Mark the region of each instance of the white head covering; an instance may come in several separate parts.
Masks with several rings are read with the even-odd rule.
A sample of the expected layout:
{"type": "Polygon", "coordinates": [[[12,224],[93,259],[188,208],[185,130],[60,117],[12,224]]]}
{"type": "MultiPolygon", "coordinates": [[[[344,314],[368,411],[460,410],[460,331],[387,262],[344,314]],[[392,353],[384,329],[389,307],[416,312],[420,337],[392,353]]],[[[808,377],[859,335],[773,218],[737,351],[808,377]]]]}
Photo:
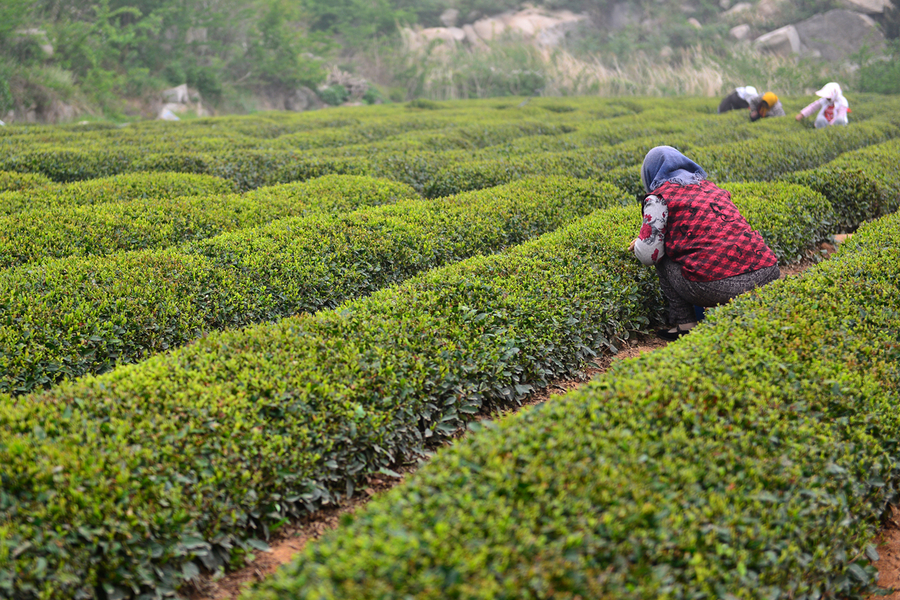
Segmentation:
{"type": "Polygon", "coordinates": [[[746,101],[749,101],[749,99],[759,95],[757,89],[753,86],[747,86],[745,87],[740,87],[736,88],[736,91],[741,98],[746,101]]]}
{"type": "Polygon", "coordinates": [[[839,84],[835,82],[830,82],[814,94],[828,101],[836,106],[840,106],[849,107],[849,104],[844,96],[843,96],[841,88],[839,84]]]}

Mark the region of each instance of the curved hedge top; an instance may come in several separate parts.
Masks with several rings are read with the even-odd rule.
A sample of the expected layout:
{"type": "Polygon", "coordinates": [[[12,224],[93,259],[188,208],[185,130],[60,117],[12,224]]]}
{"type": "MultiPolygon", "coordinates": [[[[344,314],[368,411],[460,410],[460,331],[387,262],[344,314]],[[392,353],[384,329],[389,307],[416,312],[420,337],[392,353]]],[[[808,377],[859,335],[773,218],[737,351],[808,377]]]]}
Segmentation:
{"type": "Polygon", "coordinates": [[[50,208],[61,206],[81,206],[112,202],[125,202],[133,199],[148,198],[170,198],[187,195],[221,194],[234,192],[234,185],[231,181],[205,175],[157,172],[159,173],[133,173],[77,182],[66,185],[56,185],[40,188],[24,190],[15,195],[7,194],[0,196],[0,215],[16,213],[27,209],[50,208]]]}
{"type": "Polygon", "coordinates": [[[369,503],[254,591],[242,596],[248,600],[361,598],[431,599],[446,598],[537,599],[544,598],[865,598],[877,590],[872,559],[882,511],[897,490],[900,383],[900,268],[896,235],[900,215],[892,215],[858,233],[837,255],[801,277],[777,282],[713,311],[709,320],[690,335],[649,356],[615,363],[609,372],[588,387],[495,424],[488,423],[454,445],[440,450],[437,457],[402,485],[369,503]]]}
{"type": "Polygon", "coordinates": [[[375,206],[419,198],[414,190],[406,184],[375,178],[333,175],[298,183],[260,188],[244,195],[234,194],[153,198],[134,198],[128,201],[85,206],[61,206],[24,210],[15,214],[0,217],[0,268],[11,267],[41,259],[81,256],[101,256],[120,251],[163,248],[209,237],[225,232],[258,226],[277,219],[321,212],[334,213],[350,212],[364,206],[375,206]]]}
{"type": "Polygon", "coordinates": [[[13,191],[18,191],[48,186],[52,183],[50,179],[38,173],[21,173],[6,171],[0,171],[0,192],[13,191]]]}
{"type": "MultiPolygon", "coordinates": [[[[18,556],[19,588],[46,586],[59,597],[102,581],[116,588],[175,584],[195,572],[191,559],[216,569],[249,545],[248,536],[288,514],[299,514],[354,488],[361,476],[421,450],[428,437],[449,437],[479,409],[508,406],[555,377],[582,369],[585,360],[658,319],[663,307],[654,270],[640,265],[625,249],[639,227],[640,211],[633,205],[602,211],[503,254],[478,257],[432,271],[334,310],[228,333],[210,335],[172,353],[0,405],[0,428],[12,442],[0,446],[0,459],[10,466],[8,548],[38,539],[18,556]],[[115,550],[100,555],[92,549],[116,540],[115,550]],[[96,482],[91,488],[77,487],[84,479],[96,482]]],[[[547,216],[564,210],[550,201],[568,182],[573,205],[575,192],[605,195],[608,204],[622,199],[608,186],[550,178],[469,194],[434,203],[436,213],[455,221],[452,209],[468,206],[478,214],[493,210],[481,223],[487,228],[501,213],[510,230],[523,230],[523,197],[544,193],[532,199],[547,216]],[[500,201],[497,208],[477,201],[492,197],[500,201]]],[[[267,261],[250,253],[244,263],[259,270],[267,261]]],[[[11,572],[0,545],[0,582],[11,572]]],[[[264,246],[260,236],[243,236],[244,243],[264,246]]],[[[772,200],[758,212],[784,210],[772,200]]],[[[449,241],[434,237],[435,246],[449,241]]]]}

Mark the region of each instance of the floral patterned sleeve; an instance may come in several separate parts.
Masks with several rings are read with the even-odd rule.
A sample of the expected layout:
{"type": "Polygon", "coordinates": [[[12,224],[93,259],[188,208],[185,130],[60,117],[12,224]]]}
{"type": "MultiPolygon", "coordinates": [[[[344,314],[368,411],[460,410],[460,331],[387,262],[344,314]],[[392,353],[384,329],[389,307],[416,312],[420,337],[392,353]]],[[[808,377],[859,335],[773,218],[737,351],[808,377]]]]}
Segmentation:
{"type": "Polygon", "coordinates": [[[643,223],[637,240],[634,247],[635,256],[645,265],[655,265],[665,255],[664,246],[664,238],[668,215],[667,205],[663,198],[651,195],[645,200],[643,208],[643,223]]]}

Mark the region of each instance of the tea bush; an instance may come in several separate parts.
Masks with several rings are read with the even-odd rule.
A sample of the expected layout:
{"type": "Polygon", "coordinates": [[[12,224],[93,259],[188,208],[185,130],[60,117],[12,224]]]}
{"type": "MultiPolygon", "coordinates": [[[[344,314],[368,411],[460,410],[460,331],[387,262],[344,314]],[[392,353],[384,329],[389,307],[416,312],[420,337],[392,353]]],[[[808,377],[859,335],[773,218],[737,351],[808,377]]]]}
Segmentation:
{"type": "Polygon", "coordinates": [[[805,185],[825,195],[833,204],[837,213],[837,231],[853,231],[863,222],[896,211],[900,206],[900,175],[897,170],[897,162],[900,155],[900,141],[893,140],[840,155],[834,160],[816,169],[787,174],[782,179],[805,185]]]}
{"type": "Polygon", "coordinates": [[[411,479],[344,520],[341,528],[308,545],[299,558],[243,598],[256,600],[286,598],[581,598],[626,597],[866,598],[876,592],[875,545],[883,509],[896,495],[898,469],[900,365],[900,267],[896,261],[898,214],[860,230],[836,256],[799,278],[779,281],[716,310],[691,335],[649,355],[613,364],[609,372],[583,389],[494,424],[488,423],[440,453],[411,479]]]}
{"type": "MultiPolygon", "coordinates": [[[[101,256],[119,251],[164,248],[189,241],[207,238],[223,232],[257,226],[277,219],[319,212],[339,213],[352,211],[364,206],[374,206],[418,198],[414,190],[406,185],[386,180],[335,175],[300,183],[259,188],[244,195],[151,197],[133,199],[127,202],[112,201],[98,206],[71,206],[61,201],[61,207],[31,209],[0,218],[0,268],[15,266],[43,258],[75,256],[101,256]]],[[[147,193],[160,192],[147,185],[147,193]]]]}
{"type": "Polygon", "coordinates": [[[7,171],[0,171],[0,192],[15,191],[44,187],[51,184],[50,180],[41,174],[27,173],[19,173],[7,171]]]}
{"type": "Polygon", "coordinates": [[[128,363],[183,344],[208,331],[244,325],[332,307],[349,298],[361,296],[427,269],[454,262],[477,253],[490,253],[544,233],[598,208],[625,201],[620,192],[608,184],[576,180],[550,179],[521,182],[510,186],[431,202],[415,201],[366,209],[343,215],[319,215],[281,219],[263,226],[223,234],[167,250],[116,253],[109,256],[45,260],[2,272],[0,287],[0,391],[18,394],[84,374],[105,372],[117,364],[128,363]]]}
{"type": "Polygon", "coordinates": [[[689,156],[707,171],[711,180],[717,182],[740,181],[761,181],[777,179],[787,173],[818,167],[834,159],[841,153],[882,142],[897,136],[900,132],[894,125],[878,122],[855,123],[852,127],[833,127],[820,130],[810,130],[760,137],[755,139],[693,149],[689,156]]]}
{"type": "MultiPolygon", "coordinates": [[[[11,553],[27,540],[41,540],[20,550],[14,579],[0,551],[0,574],[24,592],[46,586],[52,596],[89,592],[96,585],[107,584],[111,593],[175,586],[199,572],[192,561],[216,570],[266,535],[267,527],[352,491],[362,477],[424,450],[428,439],[451,437],[478,411],[511,405],[555,377],[576,372],[596,353],[615,349],[632,333],[660,320],[663,308],[654,270],[641,266],[625,248],[640,225],[640,212],[633,206],[597,211],[578,222],[502,254],[477,257],[423,274],[332,310],[229,333],[213,334],[175,352],[0,405],[0,428],[9,433],[0,455],[20,475],[8,482],[8,504],[16,510],[4,536],[11,553]],[[78,486],[81,481],[97,482],[88,489],[78,486]]],[[[560,188],[558,180],[509,186],[518,197],[526,184],[560,188]]],[[[456,197],[467,204],[483,192],[456,197]]]]}
{"type": "Polygon", "coordinates": [[[43,209],[66,208],[106,203],[126,202],[136,199],[168,199],[184,196],[230,193],[235,190],[232,182],[211,176],[180,173],[131,173],[62,185],[53,185],[0,195],[0,215],[10,215],[26,210],[34,211],[43,209]]]}

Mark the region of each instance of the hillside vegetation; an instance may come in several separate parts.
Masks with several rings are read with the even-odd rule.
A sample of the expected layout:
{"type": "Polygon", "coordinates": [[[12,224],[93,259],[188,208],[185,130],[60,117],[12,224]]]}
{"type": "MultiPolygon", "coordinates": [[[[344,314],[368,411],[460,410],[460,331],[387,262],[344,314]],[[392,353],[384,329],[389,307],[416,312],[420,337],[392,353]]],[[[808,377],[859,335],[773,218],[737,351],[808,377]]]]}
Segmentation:
{"type": "MultiPolygon", "coordinates": [[[[335,0],[216,0],[199,5],[172,0],[45,0],[6,0],[0,11],[0,120],[59,122],[105,117],[120,119],[155,118],[161,111],[160,91],[184,84],[192,91],[189,116],[216,113],[244,113],[267,108],[297,110],[351,101],[371,103],[419,98],[442,99],[522,95],[621,94],[636,95],[718,95],[745,83],[778,89],[781,94],[802,93],[831,79],[841,80],[849,90],[897,92],[896,66],[861,54],[854,62],[865,67],[858,71],[844,64],[760,55],[729,35],[725,8],[732,3],[697,0],[688,4],[673,1],[549,0],[538,8],[569,11],[585,18],[581,26],[567,31],[565,38],[549,52],[514,36],[501,37],[477,48],[457,48],[449,54],[435,47],[426,59],[403,43],[403,32],[439,26],[448,9],[454,10],[460,25],[522,7],[518,1],[452,0],[335,0]]],[[[783,4],[752,24],[757,33],[840,6],[837,0],[806,0],[783,4]]],[[[881,20],[885,35],[896,37],[894,11],[881,20]]]]}

